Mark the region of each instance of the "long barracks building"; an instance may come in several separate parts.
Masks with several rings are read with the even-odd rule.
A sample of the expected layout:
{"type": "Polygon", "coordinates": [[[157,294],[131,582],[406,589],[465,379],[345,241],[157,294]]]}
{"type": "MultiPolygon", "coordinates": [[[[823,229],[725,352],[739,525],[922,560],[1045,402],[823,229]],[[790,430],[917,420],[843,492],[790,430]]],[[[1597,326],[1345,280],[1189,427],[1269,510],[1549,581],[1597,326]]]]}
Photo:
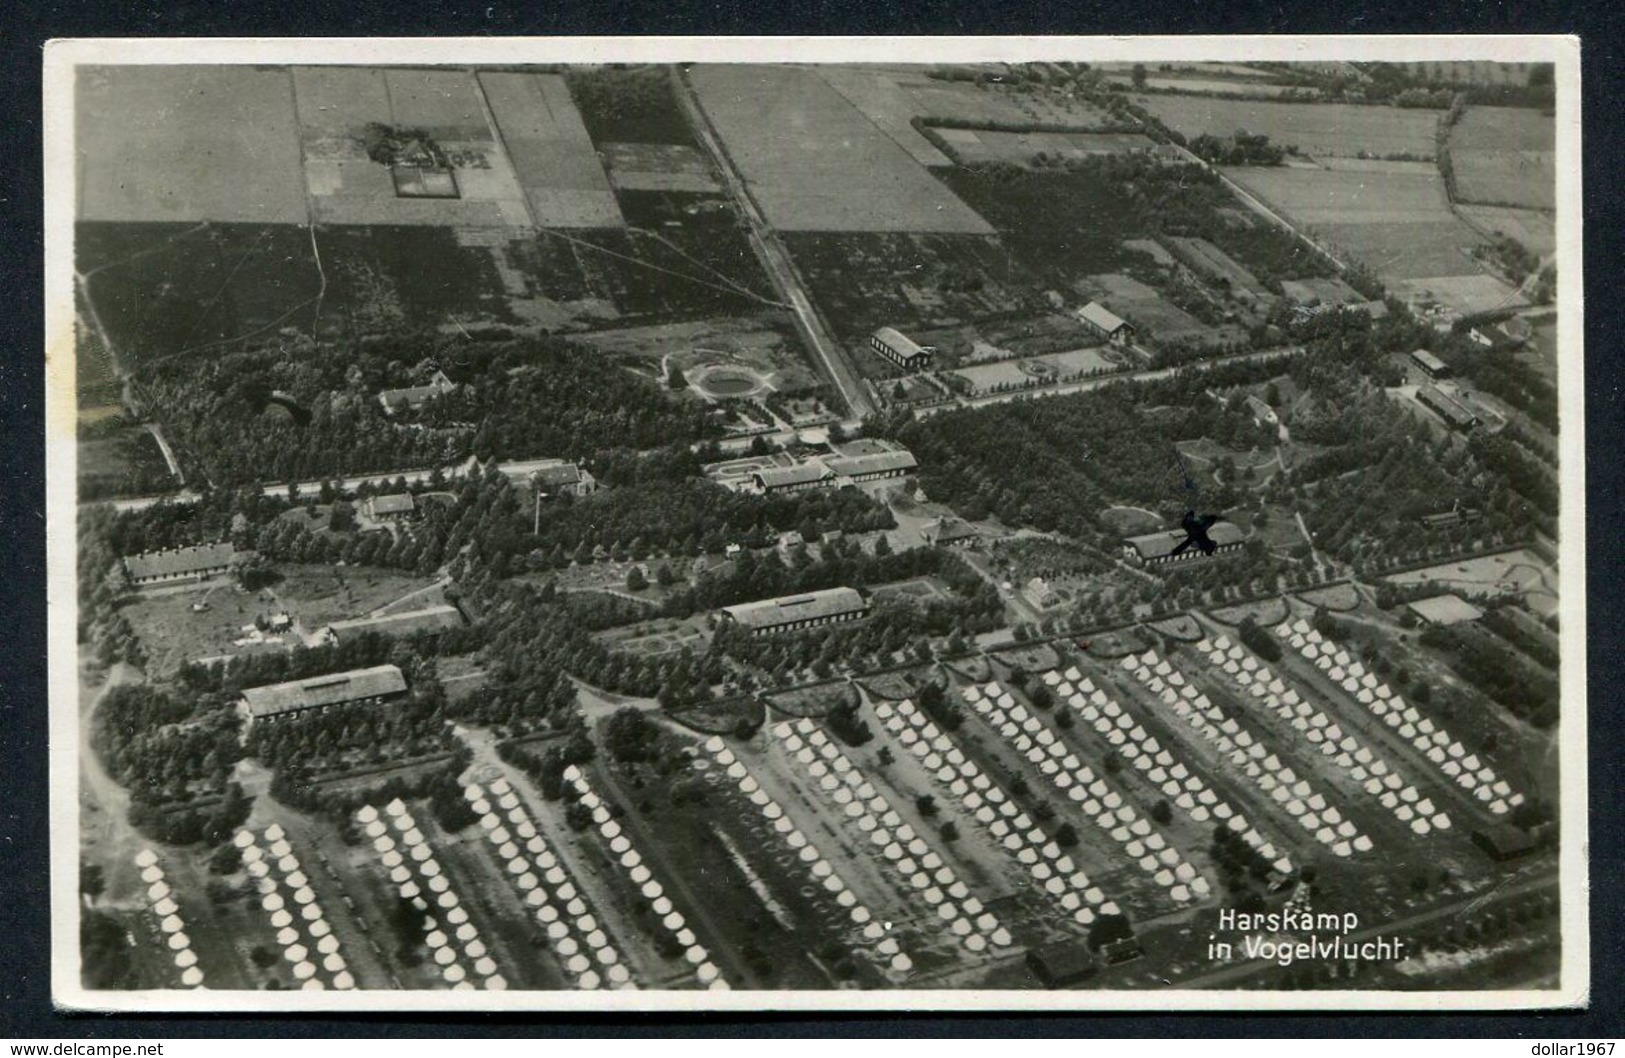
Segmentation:
{"type": "Polygon", "coordinates": [[[867,614],[870,605],[860,592],[847,586],[794,596],[768,599],[721,608],[724,616],[753,635],[767,635],[859,619],[867,614]]]}

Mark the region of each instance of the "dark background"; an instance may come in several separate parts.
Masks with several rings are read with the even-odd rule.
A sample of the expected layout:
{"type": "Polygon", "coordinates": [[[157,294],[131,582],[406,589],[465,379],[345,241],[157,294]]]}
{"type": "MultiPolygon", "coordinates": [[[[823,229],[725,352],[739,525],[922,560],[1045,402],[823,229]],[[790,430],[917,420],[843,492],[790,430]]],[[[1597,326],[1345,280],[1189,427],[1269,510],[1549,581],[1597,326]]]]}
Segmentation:
{"type": "Polygon", "coordinates": [[[448,3],[427,12],[396,2],[236,2],[226,11],[186,0],[172,5],[39,2],[7,5],[0,61],[0,289],[12,293],[0,317],[0,599],[6,621],[0,653],[0,1019],[0,1036],[17,1038],[422,1036],[647,1035],[1446,1037],[1487,1036],[1569,1041],[1621,1034],[1621,896],[1620,743],[1618,626],[1622,611],[1616,529],[1624,480],[1619,459],[1621,394],[1619,269],[1621,212],[1617,186],[1622,92],[1619,29],[1625,5],[1548,3],[1529,0],[1297,4],[1251,0],[1105,4],[1100,0],[919,3],[670,0],[634,3],[576,0],[539,10],[508,3],[448,3]],[[48,867],[42,262],[41,58],[44,41],[58,37],[549,35],[918,34],[922,35],[1199,33],[1372,34],[1421,33],[1573,33],[1581,37],[1584,181],[1588,603],[1592,999],[1589,1011],[1516,1014],[866,1015],[579,1015],[547,1014],[155,1017],[58,1014],[51,1007],[48,867]]]}

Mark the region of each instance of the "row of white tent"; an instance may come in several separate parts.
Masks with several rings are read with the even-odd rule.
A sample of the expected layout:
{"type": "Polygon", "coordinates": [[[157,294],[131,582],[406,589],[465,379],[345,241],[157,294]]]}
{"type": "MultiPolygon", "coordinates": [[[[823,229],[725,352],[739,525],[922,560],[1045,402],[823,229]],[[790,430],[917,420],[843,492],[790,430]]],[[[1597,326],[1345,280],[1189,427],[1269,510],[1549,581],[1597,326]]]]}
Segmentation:
{"type": "MultiPolygon", "coordinates": [[[[1277,851],[1249,821],[1170,749],[1153,736],[1112,697],[1075,669],[1070,672],[1071,679],[1050,672],[1052,686],[1065,698],[1081,720],[1109,738],[1113,730],[1127,734],[1118,744],[1124,756],[1171,801],[1171,805],[1199,824],[1217,819],[1270,859],[1283,874],[1293,869],[1289,854],[1277,851]]],[[[1208,895],[1208,883],[1199,879],[1191,883],[1201,896],[1208,895]]],[[[1168,677],[1184,679],[1170,669],[1168,677]]],[[[1238,729],[1236,737],[1252,738],[1238,729]]]]}
{"type": "MultiPolygon", "coordinates": [[[[732,781],[759,811],[778,840],[784,844],[794,858],[834,899],[851,923],[860,933],[863,944],[873,946],[875,953],[896,974],[905,974],[913,968],[912,960],[851,889],[829,861],[824,858],[786,814],[780,804],[764,789],[720,737],[712,736],[704,744],[704,749],[722,771],[722,782],[732,781]]],[[[779,733],[781,739],[793,734],[786,722],[779,733]]]]}
{"type": "Polygon", "coordinates": [[[649,901],[661,924],[683,950],[685,960],[695,968],[696,975],[711,991],[725,991],[732,988],[712,961],[708,952],[688,926],[682,913],[673,906],[658,881],[649,875],[648,869],[600,797],[593,791],[585,773],[578,766],[570,765],[563,773],[564,780],[573,787],[583,805],[590,810],[593,823],[607,842],[613,858],[649,901]],[[640,877],[646,879],[640,883],[635,880],[640,877]]]}
{"type": "Polygon", "coordinates": [[[1475,754],[1469,753],[1460,741],[1389,688],[1364,666],[1363,662],[1324,637],[1304,619],[1282,623],[1275,631],[1373,714],[1406,740],[1449,780],[1454,782],[1497,816],[1506,814],[1526,799],[1475,754]]]}
{"type": "Polygon", "coordinates": [[[560,966],[579,989],[591,991],[607,985],[616,989],[635,989],[631,973],[595,915],[584,893],[580,892],[561,861],[538,830],[535,823],[508,781],[498,776],[487,787],[474,782],[464,787],[464,794],[484,834],[504,866],[504,873],[543,933],[560,966]]]}
{"type": "Polygon", "coordinates": [[[356,819],[370,838],[383,866],[403,898],[409,900],[424,915],[425,943],[442,979],[455,990],[473,990],[476,986],[469,972],[470,966],[490,991],[507,987],[476,928],[407,806],[397,797],[386,804],[381,812],[373,805],[364,805],[356,812],[356,819]],[[390,824],[399,836],[400,848],[389,832],[390,824]]]}
{"type": "MultiPolygon", "coordinates": [[[[1418,837],[1452,828],[1448,814],[1436,808],[1402,773],[1320,709],[1301,698],[1297,690],[1288,686],[1266,663],[1258,662],[1253,670],[1238,674],[1237,681],[1252,695],[1263,700],[1264,704],[1332,761],[1418,837]]],[[[1203,640],[1196,645],[1215,663],[1253,657],[1240,643],[1233,643],[1223,634],[1214,640],[1203,640]]]]}
{"type": "MultiPolygon", "coordinates": [[[[1171,709],[1175,716],[1214,745],[1223,756],[1264,794],[1273,796],[1279,782],[1280,761],[1254,735],[1185,678],[1172,664],[1150,649],[1142,655],[1127,655],[1121,665],[1171,709]]],[[[1225,823],[1282,875],[1292,870],[1291,857],[1277,848],[1265,835],[1236,812],[1225,823]]],[[[1333,828],[1309,827],[1307,815],[1297,817],[1316,840],[1327,846],[1333,854],[1345,858],[1357,850],[1353,842],[1365,837],[1359,834],[1341,835],[1333,828]]],[[[1364,839],[1360,851],[1370,842],[1364,839]]]]}
{"type": "MultiPolygon", "coordinates": [[[[816,724],[805,718],[776,725],[774,731],[785,749],[815,783],[819,792],[842,815],[849,827],[855,827],[887,865],[969,951],[980,954],[992,947],[1006,947],[1013,943],[1010,933],[946,863],[938,850],[902,818],[888,798],[873,786],[816,724]]],[[[818,858],[817,849],[809,842],[803,855],[818,858]]]]}
{"type": "MultiPolygon", "coordinates": [[[[877,716],[917,755],[939,784],[947,790],[1032,877],[1037,884],[1081,925],[1092,925],[1098,913],[1116,913],[1117,908],[1047,833],[1037,826],[1019,807],[912,702],[904,699],[894,710],[883,702],[876,706],[877,716]],[[918,737],[910,742],[910,725],[918,737]]],[[[989,708],[983,700],[979,711],[989,708]]]]}
{"type": "Polygon", "coordinates": [[[185,987],[203,988],[204,978],[195,953],[191,948],[189,935],[185,931],[185,925],[155,851],[150,848],[143,848],[133,857],[146,890],[149,906],[159,921],[160,930],[165,936],[165,944],[181,974],[181,982],[185,987]]]}
{"type": "Polygon", "coordinates": [[[259,895],[261,909],[266,912],[293,975],[307,991],[325,990],[329,982],[335,990],[349,990],[357,987],[336,937],[281,825],[272,822],[258,836],[247,827],[236,830],[232,840],[259,895]],[[329,976],[325,983],[319,975],[319,969],[329,976]]]}
{"type": "MultiPolygon", "coordinates": [[[[964,694],[971,707],[1033,763],[1060,794],[1073,802],[1177,903],[1183,905],[1210,895],[1209,885],[1152,824],[1150,820],[1140,815],[1106,779],[1080,760],[1053,732],[995,681],[982,687],[968,686],[964,694]]],[[[1100,913],[1115,914],[1118,906],[1110,900],[1096,905],[1100,913]]],[[[1083,891],[1085,899],[1099,896],[1099,888],[1091,885],[1083,891]]],[[[1074,874],[1074,889],[1080,881],[1087,886],[1087,875],[1074,874]]],[[[1093,919],[1077,914],[1078,920],[1086,924],[1093,919]]]]}

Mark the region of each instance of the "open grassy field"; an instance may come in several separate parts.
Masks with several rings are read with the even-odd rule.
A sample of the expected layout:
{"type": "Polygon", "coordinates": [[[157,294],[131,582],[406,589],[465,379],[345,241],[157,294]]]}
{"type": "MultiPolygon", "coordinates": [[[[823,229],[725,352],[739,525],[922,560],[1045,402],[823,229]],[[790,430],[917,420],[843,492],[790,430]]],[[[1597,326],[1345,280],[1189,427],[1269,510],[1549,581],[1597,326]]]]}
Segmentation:
{"type": "Polygon", "coordinates": [[[1520,593],[1532,611],[1543,616],[1551,614],[1557,607],[1556,573],[1542,558],[1527,550],[1519,550],[1479,558],[1462,560],[1390,576],[1389,582],[1402,585],[1436,582],[1469,596],[1520,593]]]}
{"type": "Polygon", "coordinates": [[[478,76],[506,150],[538,227],[582,228],[620,227],[624,224],[608,180],[562,75],[484,72],[478,76]]]}
{"type": "Polygon", "coordinates": [[[138,367],[143,360],[290,325],[309,327],[321,281],[310,255],[310,235],[295,225],[79,223],[75,248],[77,269],[88,276],[87,291],[111,341],[127,367],[138,367]]]}
{"type": "Polygon", "coordinates": [[[1500,107],[1469,107],[1451,130],[1450,148],[1458,198],[1465,202],[1551,210],[1556,208],[1555,139],[1555,118],[1531,109],[1500,107]]]}
{"type": "Polygon", "coordinates": [[[1153,288],[1129,276],[1115,273],[1086,276],[1072,287],[1082,296],[1103,301],[1111,310],[1141,329],[1139,338],[1143,343],[1189,342],[1213,346],[1220,346],[1246,339],[1245,329],[1236,324],[1207,325],[1169,301],[1153,288]]]}
{"type": "Polygon", "coordinates": [[[1379,156],[1406,154],[1425,159],[1434,156],[1437,111],[1325,103],[1304,104],[1174,95],[1135,96],[1137,101],[1170,128],[1188,137],[1204,134],[1227,137],[1242,128],[1253,134],[1264,134],[1280,146],[1295,146],[1308,155],[1348,156],[1362,153],[1379,156]]]}
{"type": "Polygon", "coordinates": [[[813,70],[757,66],[698,66],[689,74],[704,108],[770,223],[786,231],[902,231],[987,233],[990,225],[931,178],[926,169],[878,128],[813,70]]]}
{"type": "Polygon", "coordinates": [[[1395,294],[1407,300],[1433,301],[1462,315],[1519,308],[1528,304],[1527,299],[1496,277],[1486,274],[1471,275],[1453,275],[1407,279],[1394,279],[1388,284],[1395,294]]]}
{"type": "Polygon", "coordinates": [[[816,384],[817,376],[807,364],[788,324],[773,313],[760,313],[748,316],[711,317],[706,319],[601,330],[583,336],[583,340],[603,353],[654,377],[665,378],[665,369],[675,365],[686,374],[707,367],[740,367],[767,374],[770,385],[779,390],[792,390],[816,384]]]}
{"type": "Polygon", "coordinates": [[[1071,351],[973,366],[960,369],[956,373],[970,382],[974,392],[985,392],[1001,385],[1031,384],[1036,380],[1042,382],[1055,382],[1067,380],[1095,371],[1113,370],[1119,365],[1098,349],[1079,349],[1071,351]]]}
{"type": "Polygon", "coordinates": [[[88,318],[87,307],[81,298],[76,297],[76,315],[74,325],[74,340],[75,394],[81,420],[99,418],[117,414],[121,404],[121,384],[114,359],[98,331],[88,318]]]}
{"type": "Polygon", "coordinates": [[[1470,223],[1483,230],[1502,234],[1515,240],[1538,255],[1545,256],[1555,252],[1555,217],[1551,213],[1539,210],[1494,206],[1458,205],[1457,212],[1470,223]]]}
{"type": "Polygon", "coordinates": [[[76,87],[77,219],[93,221],[224,221],[270,223],[304,223],[308,213],[287,69],[255,66],[89,66],[80,70],[76,87]]]}
{"type": "Polygon", "coordinates": [[[149,494],[173,488],[175,483],[156,440],[148,430],[138,424],[121,422],[118,426],[94,426],[92,439],[81,438],[77,446],[78,495],[81,502],[111,497],[149,494]]]}

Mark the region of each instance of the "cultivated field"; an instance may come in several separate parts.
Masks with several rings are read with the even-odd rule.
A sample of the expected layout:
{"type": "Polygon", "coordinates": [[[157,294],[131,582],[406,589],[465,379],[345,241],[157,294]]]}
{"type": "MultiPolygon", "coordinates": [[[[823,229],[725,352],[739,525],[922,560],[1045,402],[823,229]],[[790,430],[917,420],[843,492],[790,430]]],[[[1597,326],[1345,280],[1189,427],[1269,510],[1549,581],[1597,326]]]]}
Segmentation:
{"type": "Polygon", "coordinates": [[[689,74],[706,111],[768,220],[778,228],[793,231],[898,231],[987,233],[991,227],[928,174],[925,168],[868,120],[813,70],[755,66],[699,66],[689,74]]]}
{"type": "Polygon", "coordinates": [[[216,221],[302,224],[308,218],[287,69],[255,66],[121,66],[82,68],[76,88],[77,218],[82,221],[216,221]]]}
{"type": "Polygon", "coordinates": [[[473,227],[522,227],[527,223],[523,194],[484,117],[478,86],[467,72],[350,67],[296,67],[292,72],[307,179],[316,218],[331,224],[380,225],[451,225],[473,227]],[[398,129],[422,129],[452,158],[459,196],[449,199],[399,198],[389,169],[366,156],[363,133],[372,122],[398,129]]]}
{"type": "Polygon", "coordinates": [[[537,227],[594,228],[620,227],[624,223],[608,181],[562,76],[516,73],[481,73],[478,78],[537,227]]]}
{"type": "Polygon", "coordinates": [[[607,142],[599,147],[611,183],[618,191],[669,191],[704,194],[720,194],[721,188],[712,174],[709,160],[697,148],[671,144],[621,143],[607,142]]]}
{"type": "Polygon", "coordinates": [[[1403,172],[1329,172],[1324,170],[1281,167],[1228,169],[1225,174],[1298,222],[1312,226],[1328,224],[1423,222],[1447,220],[1450,216],[1444,183],[1433,166],[1414,166],[1405,163],[1403,172]]]}
{"type": "Polygon", "coordinates": [[[921,114],[922,107],[906,85],[928,85],[933,83],[922,77],[912,77],[882,70],[833,65],[818,67],[819,75],[917,162],[930,166],[946,166],[954,163],[912,126],[912,120],[921,114]]]}
{"type": "Polygon", "coordinates": [[[1443,180],[1434,171],[1403,171],[1378,173],[1287,168],[1243,168],[1228,171],[1228,175],[1297,224],[1303,225],[1330,249],[1362,262],[1396,290],[1411,294],[1430,289],[1440,301],[1462,312],[1476,312],[1517,303],[1510,288],[1487,272],[1469,253],[1486,239],[1450,211],[1443,180]]]}
{"type": "Polygon", "coordinates": [[[1439,112],[1327,103],[1299,104],[1172,95],[1136,96],[1137,101],[1169,127],[1188,137],[1204,134],[1227,137],[1242,128],[1253,134],[1264,134],[1280,146],[1294,146],[1309,155],[1345,156],[1363,154],[1381,156],[1402,154],[1431,159],[1435,150],[1435,130],[1439,112]]]}
{"type": "Polygon", "coordinates": [[[1555,122],[1552,116],[1525,108],[1469,107],[1451,131],[1450,145],[1458,198],[1465,202],[1552,210],[1556,208],[1555,122]]]}

